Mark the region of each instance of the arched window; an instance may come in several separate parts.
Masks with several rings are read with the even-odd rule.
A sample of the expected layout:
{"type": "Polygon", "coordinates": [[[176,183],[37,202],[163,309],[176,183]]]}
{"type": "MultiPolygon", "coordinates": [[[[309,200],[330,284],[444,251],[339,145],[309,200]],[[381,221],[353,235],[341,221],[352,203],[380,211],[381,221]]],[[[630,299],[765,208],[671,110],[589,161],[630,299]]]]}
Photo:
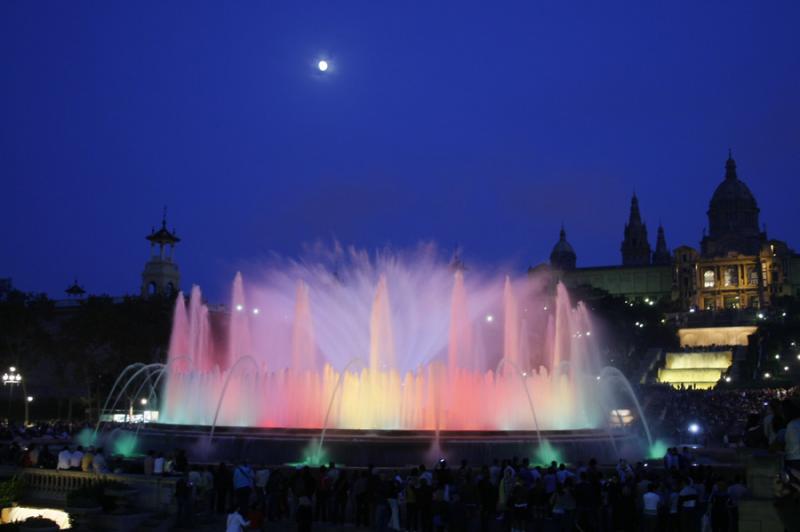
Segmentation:
{"type": "Polygon", "coordinates": [[[713,288],[715,285],[715,274],[713,270],[706,270],[703,274],[703,282],[704,288],[713,288]]]}
{"type": "Polygon", "coordinates": [[[147,290],[149,295],[155,295],[157,294],[158,290],[157,286],[155,282],[150,282],[148,285],[148,290],[147,290]]]}

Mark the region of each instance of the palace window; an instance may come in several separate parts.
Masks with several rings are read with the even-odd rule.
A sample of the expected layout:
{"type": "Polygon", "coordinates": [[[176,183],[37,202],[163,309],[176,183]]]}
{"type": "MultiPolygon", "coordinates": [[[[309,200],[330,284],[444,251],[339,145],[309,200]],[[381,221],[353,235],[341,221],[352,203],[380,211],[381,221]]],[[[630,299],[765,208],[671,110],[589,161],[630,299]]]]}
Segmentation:
{"type": "Polygon", "coordinates": [[[703,305],[704,310],[714,310],[715,308],[714,299],[712,298],[704,298],[703,305]]]}
{"type": "Polygon", "coordinates": [[[706,270],[703,274],[704,288],[714,288],[715,284],[715,275],[713,270],[706,270]]]}
{"type": "Polygon", "coordinates": [[[758,286],[758,272],[754,266],[748,266],[746,269],[746,275],[749,286],[758,286]]]}
{"type": "Polygon", "coordinates": [[[724,278],[724,286],[729,287],[733,287],[738,285],[738,266],[730,266],[725,268],[723,272],[724,278]]]}
{"type": "Polygon", "coordinates": [[[723,302],[724,308],[729,309],[736,309],[740,308],[740,300],[739,296],[725,296],[723,302]]]}

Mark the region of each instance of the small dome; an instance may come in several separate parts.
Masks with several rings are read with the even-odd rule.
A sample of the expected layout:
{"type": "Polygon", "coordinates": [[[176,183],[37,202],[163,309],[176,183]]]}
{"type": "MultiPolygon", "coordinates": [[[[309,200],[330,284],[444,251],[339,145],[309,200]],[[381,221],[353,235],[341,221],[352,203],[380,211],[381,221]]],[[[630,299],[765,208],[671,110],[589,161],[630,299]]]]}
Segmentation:
{"type": "Polygon", "coordinates": [[[562,226],[559,240],[555,245],[550,255],[550,261],[551,265],[557,268],[565,270],[570,270],[576,268],[576,254],[573,248],[566,239],[566,234],[564,229],[562,226]]]}

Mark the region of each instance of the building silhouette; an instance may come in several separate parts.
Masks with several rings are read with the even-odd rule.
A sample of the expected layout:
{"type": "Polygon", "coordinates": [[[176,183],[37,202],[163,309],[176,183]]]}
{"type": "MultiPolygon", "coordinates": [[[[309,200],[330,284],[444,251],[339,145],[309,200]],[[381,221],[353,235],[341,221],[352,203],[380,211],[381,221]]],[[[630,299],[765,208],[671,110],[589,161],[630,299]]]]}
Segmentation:
{"type": "Polygon", "coordinates": [[[166,211],[165,207],[160,229],[156,231],[154,227],[146,238],[150,242],[151,252],[150,258],[147,262],[142,273],[141,292],[142,297],[157,295],[163,296],[176,294],[180,289],[180,274],[178,266],[174,259],[174,248],[180,241],[174,229],[170,232],[167,228],[166,211]]]}
{"type": "Polygon", "coordinates": [[[711,310],[767,307],[781,296],[800,296],[800,258],[782,241],[768,238],[765,230],[759,228],[759,210],[756,199],[745,183],[738,177],[736,163],[729,151],[723,181],[715,188],[707,213],[709,232],[703,232],[699,248],[681,245],[670,251],[667,245],[664,227],[659,224],[655,249],[652,254],[637,195],[633,195],[621,245],[622,265],[577,268],[577,256],[562,227],[558,242],[554,245],[549,262],[529,269],[530,274],[548,274],[570,286],[588,285],[628,299],[649,301],[668,300],[677,302],[683,310],[711,310]]]}

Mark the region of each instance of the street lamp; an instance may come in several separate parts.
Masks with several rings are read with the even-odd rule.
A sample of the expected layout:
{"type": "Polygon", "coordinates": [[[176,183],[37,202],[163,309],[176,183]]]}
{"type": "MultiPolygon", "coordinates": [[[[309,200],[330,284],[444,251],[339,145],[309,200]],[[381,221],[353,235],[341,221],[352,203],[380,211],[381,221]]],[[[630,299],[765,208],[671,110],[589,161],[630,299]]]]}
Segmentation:
{"type": "Polygon", "coordinates": [[[140,400],[140,404],[143,406],[146,406],[148,402],[149,401],[145,398],[143,398],[140,400]]]}
{"type": "Polygon", "coordinates": [[[21,373],[18,372],[16,366],[10,366],[7,373],[6,371],[2,376],[3,386],[10,385],[8,403],[9,417],[10,419],[11,402],[12,390],[14,385],[21,385],[23,389],[23,392],[26,398],[25,405],[25,425],[27,426],[29,421],[28,414],[28,405],[27,394],[21,373]]]}
{"type": "Polygon", "coordinates": [[[25,407],[25,426],[27,427],[29,424],[29,406],[32,401],[33,403],[34,397],[32,396],[26,396],[25,407]]]}
{"type": "Polygon", "coordinates": [[[16,371],[16,367],[11,366],[8,372],[2,375],[2,380],[4,385],[11,385],[20,384],[22,380],[22,375],[16,371]]]}

